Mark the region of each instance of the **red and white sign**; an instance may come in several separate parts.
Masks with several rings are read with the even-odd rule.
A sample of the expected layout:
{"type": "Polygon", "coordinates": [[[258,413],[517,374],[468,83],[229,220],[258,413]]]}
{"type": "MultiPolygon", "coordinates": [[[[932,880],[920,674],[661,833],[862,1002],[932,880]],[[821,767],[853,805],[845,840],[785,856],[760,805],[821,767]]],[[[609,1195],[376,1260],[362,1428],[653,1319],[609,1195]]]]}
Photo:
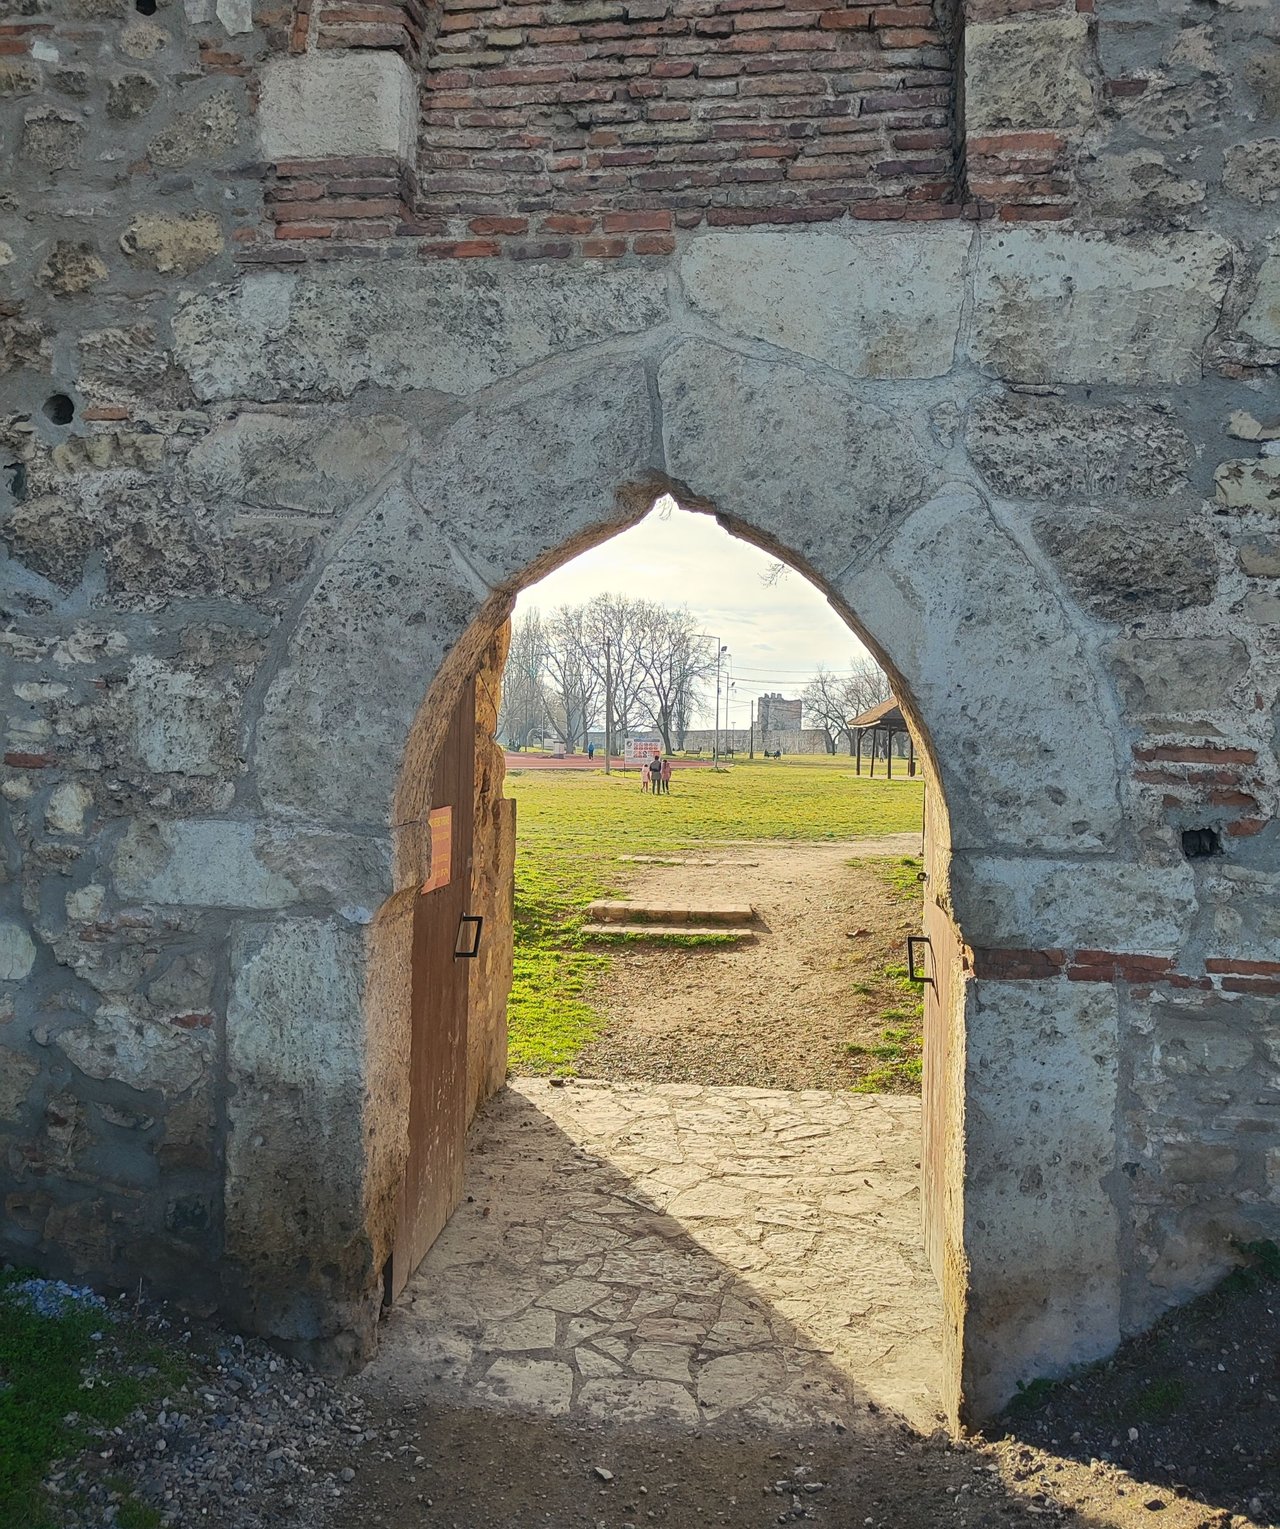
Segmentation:
{"type": "Polygon", "coordinates": [[[651,742],[628,740],[625,749],[625,756],[626,762],[632,764],[644,762],[657,756],[661,753],[661,745],[657,742],[651,742]]]}
{"type": "Polygon", "coordinates": [[[452,806],[431,809],[428,820],[430,836],[430,875],[421,888],[422,893],[429,893],[449,885],[451,881],[452,863],[452,806]]]}

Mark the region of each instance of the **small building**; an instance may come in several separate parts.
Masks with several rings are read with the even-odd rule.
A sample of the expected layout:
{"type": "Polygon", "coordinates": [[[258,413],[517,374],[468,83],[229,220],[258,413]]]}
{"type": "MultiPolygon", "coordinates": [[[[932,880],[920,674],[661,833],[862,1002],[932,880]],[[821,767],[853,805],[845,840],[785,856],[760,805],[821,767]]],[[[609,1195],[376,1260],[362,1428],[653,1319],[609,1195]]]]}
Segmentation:
{"type": "Polygon", "coordinates": [[[855,745],[856,773],[861,774],[864,745],[869,741],[870,774],[874,777],[877,755],[886,761],[887,777],[891,779],[895,738],[905,734],[907,741],[907,774],[913,777],[916,773],[914,742],[899,703],[892,697],[849,721],[847,725],[855,745]]]}

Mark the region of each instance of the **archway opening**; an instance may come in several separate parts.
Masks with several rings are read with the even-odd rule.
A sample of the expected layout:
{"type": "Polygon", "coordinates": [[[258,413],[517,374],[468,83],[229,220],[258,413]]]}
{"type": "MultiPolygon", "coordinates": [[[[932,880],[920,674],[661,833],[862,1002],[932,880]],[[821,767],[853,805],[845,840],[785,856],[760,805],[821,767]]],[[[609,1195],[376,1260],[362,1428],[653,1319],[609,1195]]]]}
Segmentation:
{"type": "Polygon", "coordinates": [[[948,962],[959,952],[945,909],[946,817],[925,738],[906,720],[897,737],[867,720],[898,699],[846,610],[782,556],[660,498],[613,539],[528,573],[519,604],[493,602],[461,643],[473,667],[438,684],[419,724],[433,733],[425,866],[415,913],[409,1181],[387,1279],[388,1301],[404,1295],[380,1363],[393,1363],[398,1331],[447,1390],[546,1410],[683,1422],[828,1417],[868,1399],[930,1427],[943,1414],[940,1280],[946,1195],[942,1147],[922,1147],[922,1087],[935,1113],[924,1142],[947,1139],[949,987],[929,957],[933,937],[948,962]],[[937,904],[926,931],[921,890],[937,904]]]}

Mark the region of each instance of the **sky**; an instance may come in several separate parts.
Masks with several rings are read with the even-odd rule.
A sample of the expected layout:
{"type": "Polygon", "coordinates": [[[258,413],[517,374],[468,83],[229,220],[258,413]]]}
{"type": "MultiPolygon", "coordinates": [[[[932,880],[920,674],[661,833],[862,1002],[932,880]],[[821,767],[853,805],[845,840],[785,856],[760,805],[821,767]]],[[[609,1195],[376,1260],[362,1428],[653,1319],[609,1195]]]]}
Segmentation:
{"type": "MultiPolygon", "coordinates": [[[[766,553],[724,532],[710,515],[682,511],[665,499],[638,525],[572,560],[520,594],[516,615],[535,607],[547,613],[562,605],[580,603],[602,592],[616,592],[673,605],[687,605],[699,620],[700,630],[720,639],[730,650],[725,673],[733,679],[728,725],[745,728],[749,721],[749,701],[761,693],[779,691],[787,697],[799,696],[818,664],[840,670],[864,653],[857,639],[816,588],[793,569],[770,587],[761,580],[773,561],[766,553]]],[[[694,725],[711,727],[713,701],[708,695],[705,715],[695,715],[694,725]]]]}

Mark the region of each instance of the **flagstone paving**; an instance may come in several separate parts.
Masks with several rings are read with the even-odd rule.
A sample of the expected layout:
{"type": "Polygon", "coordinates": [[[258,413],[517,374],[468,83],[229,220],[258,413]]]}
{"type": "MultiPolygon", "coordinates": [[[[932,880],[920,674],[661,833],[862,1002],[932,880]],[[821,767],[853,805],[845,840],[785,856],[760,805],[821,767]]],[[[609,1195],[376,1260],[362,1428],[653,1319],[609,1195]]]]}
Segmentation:
{"type": "Polygon", "coordinates": [[[690,1085],[575,1081],[563,1087],[521,1078],[485,1107],[469,1137],[465,1199],[389,1318],[369,1383],[439,1399],[601,1421],[698,1427],[751,1423],[783,1428],[843,1420],[870,1401],[929,1429],[937,1418],[941,1315],[939,1296],[921,1249],[917,1099],[690,1085]]]}

